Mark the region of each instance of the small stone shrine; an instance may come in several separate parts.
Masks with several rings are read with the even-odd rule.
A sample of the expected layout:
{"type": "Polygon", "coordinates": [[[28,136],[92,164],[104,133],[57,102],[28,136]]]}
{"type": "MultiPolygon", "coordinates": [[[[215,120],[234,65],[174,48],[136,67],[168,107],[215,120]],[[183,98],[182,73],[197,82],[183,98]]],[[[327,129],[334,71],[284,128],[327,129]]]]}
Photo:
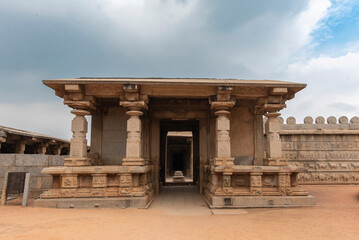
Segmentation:
{"type": "Polygon", "coordinates": [[[44,168],[43,173],[53,176],[53,184],[51,189],[43,193],[35,203],[36,206],[59,207],[147,207],[166,183],[166,169],[185,172],[192,180],[211,208],[311,206],[315,203],[315,199],[298,185],[298,174],[306,169],[288,165],[287,159],[283,157],[280,130],[279,111],[286,107],[286,101],[292,99],[297,92],[305,88],[306,84],[278,81],[223,79],[99,78],[43,80],[43,83],[54,90],[56,95],[63,99],[64,103],[70,107],[74,116],[71,129],[73,133],[70,148],[70,156],[66,158],[64,166],[44,168]],[[172,157],[168,157],[168,132],[192,132],[186,141],[170,138],[177,143],[171,147],[172,157]],[[85,116],[91,116],[91,134],[90,153],[87,152],[87,141],[88,123],[85,116]],[[263,129],[263,116],[266,116],[265,131],[263,129]]]}

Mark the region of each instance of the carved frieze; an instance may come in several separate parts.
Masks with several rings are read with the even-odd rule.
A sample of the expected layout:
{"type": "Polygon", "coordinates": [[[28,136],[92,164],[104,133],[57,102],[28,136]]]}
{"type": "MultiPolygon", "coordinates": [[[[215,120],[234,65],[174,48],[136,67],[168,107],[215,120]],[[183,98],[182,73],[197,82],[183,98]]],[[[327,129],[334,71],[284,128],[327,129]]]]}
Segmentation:
{"type": "Polygon", "coordinates": [[[67,198],[74,197],[75,197],[76,189],[61,189],[61,197],[67,198]]]}
{"type": "Polygon", "coordinates": [[[130,174],[123,174],[121,175],[120,176],[120,187],[130,187],[132,184],[132,178],[130,174]]]}
{"type": "Polygon", "coordinates": [[[284,142],[283,144],[282,142],[282,147],[283,151],[296,150],[346,150],[350,150],[359,149],[359,142],[284,142]]]}
{"type": "Polygon", "coordinates": [[[333,150],[325,151],[284,151],[283,153],[285,158],[290,161],[291,160],[301,161],[310,160],[341,160],[339,161],[348,160],[355,160],[359,159],[359,151],[353,151],[356,149],[354,149],[350,151],[331,151],[333,150]]]}
{"type": "Polygon", "coordinates": [[[300,173],[298,178],[298,182],[301,184],[313,184],[317,183],[322,184],[328,184],[349,183],[359,183],[359,173],[357,172],[312,172],[310,173],[300,173]]]}
{"type": "Polygon", "coordinates": [[[78,183],[77,174],[67,174],[62,176],[62,182],[61,187],[64,188],[76,188],[78,187],[78,183]]]}
{"type": "Polygon", "coordinates": [[[92,187],[97,188],[102,188],[107,186],[107,178],[106,174],[92,174],[92,187]]]}
{"type": "Polygon", "coordinates": [[[129,187],[120,187],[119,190],[119,196],[124,196],[122,197],[131,196],[131,188],[129,187]]]}
{"type": "Polygon", "coordinates": [[[104,197],[106,192],[106,189],[104,188],[92,188],[91,191],[91,196],[94,197],[104,197]]]}

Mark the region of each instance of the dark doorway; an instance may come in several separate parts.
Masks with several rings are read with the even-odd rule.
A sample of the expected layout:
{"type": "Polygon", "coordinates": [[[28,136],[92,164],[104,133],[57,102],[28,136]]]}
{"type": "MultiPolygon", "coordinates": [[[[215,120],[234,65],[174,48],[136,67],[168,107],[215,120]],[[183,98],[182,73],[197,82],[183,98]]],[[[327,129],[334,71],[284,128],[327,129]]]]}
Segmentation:
{"type": "Polygon", "coordinates": [[[175,184],[197,184],[199,176],[199,120],[160,120],[160,179],[161,185],[171,185],[174,183],[168,180],[168,176],[174,176],[177,171],[181,171],[186,179],[184,182],[178,182],[175,184]],[[174,135],[168,133],[179,133],[174,135]]]}
{"type": "Polygon", "coordinates": [[[183,152],[178,152],[180,153],[174,153],[173,156],[173,170],[176,171],[180,171],[185,172],[184,164],[185,160],[184,161],[184,156],[183,152]]]}

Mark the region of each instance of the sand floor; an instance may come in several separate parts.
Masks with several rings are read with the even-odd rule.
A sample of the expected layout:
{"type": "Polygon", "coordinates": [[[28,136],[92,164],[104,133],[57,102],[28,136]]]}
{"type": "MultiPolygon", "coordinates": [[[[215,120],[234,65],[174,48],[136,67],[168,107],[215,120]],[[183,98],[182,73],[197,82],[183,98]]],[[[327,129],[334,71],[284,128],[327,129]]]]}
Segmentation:
{"type": "Polygon", "coordinates": [[[165,199],[156,199],[151,208],[147,209],[97,209],[89,210],[67,209],[50,209],[15,206],[0,206],[0,240],[23,239],[49,239],[53,240],[64,239],[104,239],[108,240],[115,239],[164,239],[168,240],[183,239],[252,239],[284,239],[288,240],[295,239],[305,240],[310,239],[319,239],[323,240],[332,239],[359,239],[359,186],[304,186],[310,193],[317,198],[317,205],[313,207],[272,209],[250,209],[209,211],[196,196],[193,201],[199,205],[189,207],[176,205],[176,198],[172,199],[173,204],[169,204],[165,199]]]}

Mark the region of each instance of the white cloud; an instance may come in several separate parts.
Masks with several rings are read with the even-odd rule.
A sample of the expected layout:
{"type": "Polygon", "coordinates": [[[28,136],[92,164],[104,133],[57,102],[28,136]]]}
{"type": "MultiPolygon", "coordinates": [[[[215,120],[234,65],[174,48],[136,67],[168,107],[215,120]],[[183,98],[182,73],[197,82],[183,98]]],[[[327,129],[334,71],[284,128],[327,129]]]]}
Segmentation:
{"type": "Polygon", "coordinates": [[[0,104],[0,110],[1,114],[0,125],[45,134],[55,137],[61,138],[70,139],[72,135],[71,130],[71,121],[74,116],[70,113],[70,109],[59,102],[59,104],[38,103],[28,102],[30,103],[18,104],[0,104]]]}
{"type": "Polygon", "coordinates": [[[343,56],[337,57],[322,56],[305,62],[300,62],[294,63],[289,66],[285,75],[285,79],[290,81],[307,83],[308,85],[295,99],[289,102],[288,109],[283,111],[283,116],[293,115],[303,119],[307,115],[317,116],[321,115],[326,116],[334,115],[338,118],[341,114],[350,117],[359,115],[359,52],[350,52],[343,56]]]}

